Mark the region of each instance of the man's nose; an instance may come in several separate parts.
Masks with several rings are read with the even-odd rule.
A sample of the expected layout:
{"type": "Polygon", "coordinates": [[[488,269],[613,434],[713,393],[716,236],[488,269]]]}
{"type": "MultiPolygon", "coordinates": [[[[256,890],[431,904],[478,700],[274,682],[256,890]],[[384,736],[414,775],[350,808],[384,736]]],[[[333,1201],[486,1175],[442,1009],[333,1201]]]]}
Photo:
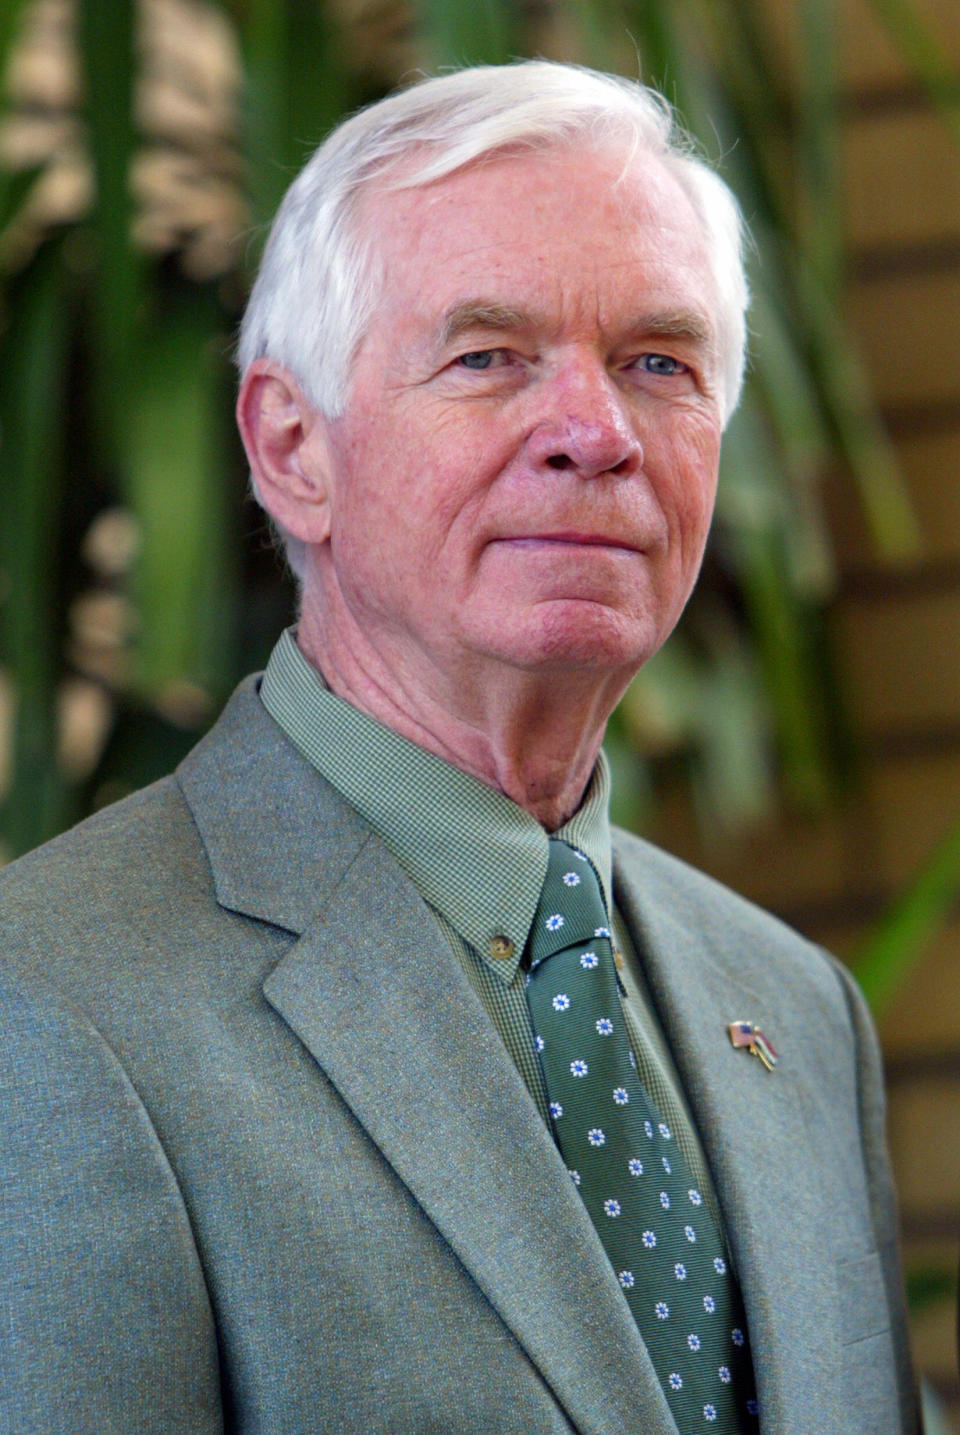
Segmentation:
{"type": "Polygon", "coordinates": [[[643,460],[642,448],[623,396],[605,369],[581,365],[576,370],[557,375],[545,384],[541,393],[542,411],[527,443],[528,456],[536,467],[575,472],[590,479],[604,475],[627,476],[641,467],[643,460]]]}

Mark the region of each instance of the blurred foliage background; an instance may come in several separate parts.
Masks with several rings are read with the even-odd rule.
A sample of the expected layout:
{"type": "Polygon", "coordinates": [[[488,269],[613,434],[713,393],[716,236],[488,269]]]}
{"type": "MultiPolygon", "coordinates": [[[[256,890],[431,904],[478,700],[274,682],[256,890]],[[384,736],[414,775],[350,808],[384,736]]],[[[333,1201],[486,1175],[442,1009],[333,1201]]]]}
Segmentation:
{"type": "MultiPolygon", "coordinates": [[[[798,38],[796,71],[784,85],[760,0],[2,0],[0,17],[0,346],[0,479],[4,500],[0,561],[0,855],[8,860],[101,805],[169,770],[213,718],[237,678],[262,662],[293,609],[293,590],[246,495],[245,462],[232,426],[232,338],[270,216],[295,171],[339,116],[422,71],[538,53],[638,76],[662,89],[741,199],[752,231],[752,363],[744,401],[726,440],[718,514],[702,582],[676,636],[634,682],[610,728],[620,821],[642,828],[656,811],[662,775],[682,770],[701,823],[732,835],[776,807],[813,814],[829,809],[858,779],[857,737],[837,693],[823,613],[837,586],[837,565],[821,493],[827,471],[853,490],[878,561],[907,566],[920,552],[919,527],[857,345],[841,319],[844,270],[835,7],[831,0],[788,0],[798,38]]],[[[960,881],[960,825],[926,859],[859,953],[858,972],[877,1008],[894,997],[926,939],[953,906],[960,881]]],[[[958,82],[929,23],[910,0],[866,0],[948,133],[960,144],[958,82]]]]}

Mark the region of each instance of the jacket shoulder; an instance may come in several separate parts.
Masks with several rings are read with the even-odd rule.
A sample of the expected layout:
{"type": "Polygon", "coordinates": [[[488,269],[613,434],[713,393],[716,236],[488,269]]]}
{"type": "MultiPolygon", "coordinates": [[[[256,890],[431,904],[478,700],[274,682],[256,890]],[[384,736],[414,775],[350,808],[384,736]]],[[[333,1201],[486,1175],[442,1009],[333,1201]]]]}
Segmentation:
{"type": "Polygon", "coordinates": [[[789,943],[810,944],[784,922],[721,882],[645,839],[623,829],[613,827],[613,842],[618,870],[630,880],[641,882],[652,899],[662,899],[681,912],[722,922],[762,929],[768,936],[775,936],[789,943]]]}
{"type": "Polygon", "coordinates": [[[169,776],[100,811],[67,832],[18,859],[0,873],[0,952],[5,958],[18,949],[26,951],[43,947],[48,963],[58,950],[77,946],[95,934],[98,944],[122,939],[123,930],[143,929],[152,913],[158,921],[171,920],[178,906],[210,888],[210,878],[197,830],[176,779],[169,776]],[[176,886],[177,902],[171,910],[171,887],[176,886]]]}
{"type": "Polygon", "coordinates": [[[759,961],[782,977],[795,977],[807,985],[819,986],[824,997],[836,1001],[839,986],[846,1002],[860,997],[849,973],[829,952],[791,928],[786,922],[686,862],[634,834],[614,828],[614,849],[616,869],[619,880],[618,901],[632,902],[637,910],[652,909],[668,914],[676,929],[695,933],[732,967],[743,968],[745,953],[760,954],[759,961]]]}

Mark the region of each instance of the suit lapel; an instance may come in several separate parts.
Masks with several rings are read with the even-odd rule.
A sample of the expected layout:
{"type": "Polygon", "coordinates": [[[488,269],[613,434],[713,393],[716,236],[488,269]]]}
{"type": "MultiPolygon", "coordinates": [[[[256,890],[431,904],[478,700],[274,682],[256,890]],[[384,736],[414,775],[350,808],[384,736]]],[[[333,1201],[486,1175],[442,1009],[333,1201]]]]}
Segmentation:
{"type": "Polygon", "coordinates": [[[299,938],[264,983],[264,995],[312,1055],[542,1374],[575,1428],[591,1435],[635,1433],[641,1412],[645,1435],[677,1435],[648,1356],[594,1230],[530,1097],[434,919],[391,854],[360,819],[279,734],[250,692],[181,769],[181,782],[206,844],[220,904],[299,933],[299,938]],[[256,759],[256,768],[237,758],[245,752],[256,759]]]}
{"type": "Polygon", "coordinates": [[[805,1113],[806,1070],[799,1067],[807,1043],[792,1022],[775,969],[746,926],[710,930],[705,922],[683,913],[675,893],[654,895],[640,886],[636,864],[615,864],[617,900],[631,929],[709,1161],[747,1309],[764,1428],[791,1435],[844,1428],[828,1334],[834,1327],[830,1270],[816,1283],[809,1278],[817,1234],[826,1230],[830,1216],[812,1173],[818,1163],[805,1113]],[[756,1021],[769,1035],[782,1058],[773,1072],[728,1040],[727,1025],[740,1018],[756,1021]]]}

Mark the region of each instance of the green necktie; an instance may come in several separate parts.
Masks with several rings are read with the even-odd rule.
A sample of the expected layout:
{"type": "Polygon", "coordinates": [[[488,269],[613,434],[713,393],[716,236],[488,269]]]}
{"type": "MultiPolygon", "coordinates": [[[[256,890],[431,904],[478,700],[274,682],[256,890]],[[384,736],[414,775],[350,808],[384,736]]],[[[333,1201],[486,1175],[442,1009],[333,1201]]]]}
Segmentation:
{"type": "Polygon", "coordinates": [[[556,1142],[596,1227],[647,1348],[680,1431],[744,1432],[757,1430],[757,1408],[743,1305],[718,1226],[670,1129],[638,1080],[621,1005],[606,912],[597,875],[586,856],[558,839],[551,839],[549,865],[531,936],[527,993],[556,1142]]]}

